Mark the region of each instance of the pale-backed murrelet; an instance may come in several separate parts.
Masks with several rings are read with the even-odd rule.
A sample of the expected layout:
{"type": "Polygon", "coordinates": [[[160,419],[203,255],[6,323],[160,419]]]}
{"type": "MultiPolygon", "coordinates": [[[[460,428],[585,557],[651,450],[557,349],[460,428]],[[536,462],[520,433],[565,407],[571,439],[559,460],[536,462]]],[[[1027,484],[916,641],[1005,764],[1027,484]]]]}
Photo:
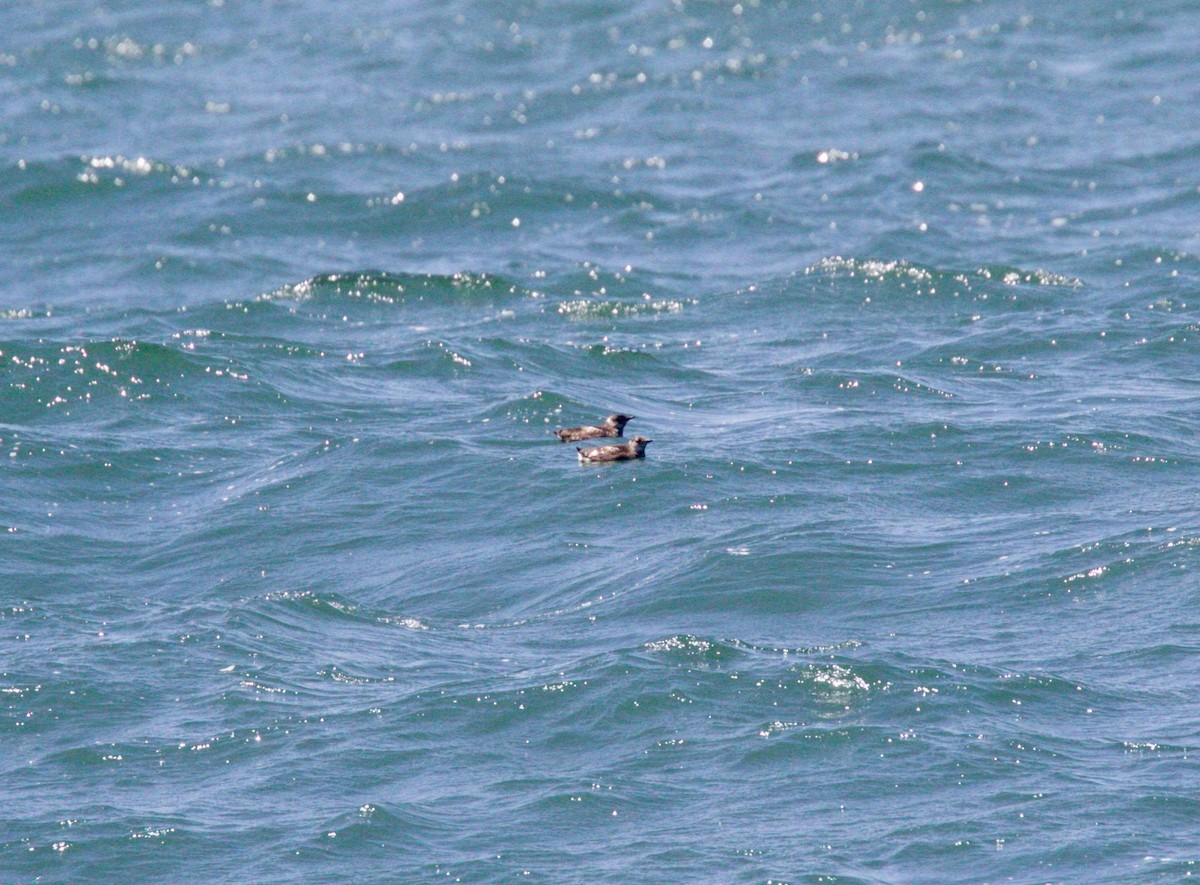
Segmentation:
{"type": "Polygon", "coordinates": [[[612,437],[621,437],[627,421],[633,420],[633,416],[629,416],[621,414],[613,414],[608,416],[601,426],[588,426],[560,429],[555,432],[561,442],[572,442],[595,438],[612,437]]]}
{"type": "Polygon", "coordinates": [[[627,443],[623,444],[601,446],[585,449],[577,448],[579,460],[583,463],[591,463],[633,460],[645,457],[645,446],[653,441],[642,436],[637,436],[627,443]]]}

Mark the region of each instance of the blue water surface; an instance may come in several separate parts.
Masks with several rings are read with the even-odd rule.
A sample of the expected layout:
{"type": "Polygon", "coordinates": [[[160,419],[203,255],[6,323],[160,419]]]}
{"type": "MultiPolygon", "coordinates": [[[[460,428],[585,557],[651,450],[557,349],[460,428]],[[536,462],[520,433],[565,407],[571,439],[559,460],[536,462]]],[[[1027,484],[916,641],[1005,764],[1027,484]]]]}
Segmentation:
{"type": "Polygon", "coordinates": [[[1200,630],[1198,615],[1200,344],[1200,9],[1192,3],[709,0],[451,0],[444,2],[32,1],[7,6],[0,35],[0,575],[0,879],[7,882],[1158,882],[1190,876],[1197,864],[1200,630]],[[652,438],[645,461],[585,466],[551,432],[613,413],[636,415],[627,432],[652,438]]]}

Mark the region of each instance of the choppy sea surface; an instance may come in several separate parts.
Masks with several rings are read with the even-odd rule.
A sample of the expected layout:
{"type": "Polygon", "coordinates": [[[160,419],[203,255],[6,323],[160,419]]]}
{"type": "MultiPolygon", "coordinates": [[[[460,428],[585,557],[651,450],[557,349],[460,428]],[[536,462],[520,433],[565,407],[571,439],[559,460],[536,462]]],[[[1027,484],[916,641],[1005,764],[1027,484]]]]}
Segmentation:
{"type": "Polygon", "coordinates": [[[82,3],[32,0],[4,6],[0,53],[0,880],[7,882],[1162,882],[1191,876],[1200,860],[1200,507],[1200,81],[1196,3],[613,0],[82,3]],[[626,432],[653,438],[644,461],[584,466],[551,432],[617,411],[636,416],[626,432]]]}

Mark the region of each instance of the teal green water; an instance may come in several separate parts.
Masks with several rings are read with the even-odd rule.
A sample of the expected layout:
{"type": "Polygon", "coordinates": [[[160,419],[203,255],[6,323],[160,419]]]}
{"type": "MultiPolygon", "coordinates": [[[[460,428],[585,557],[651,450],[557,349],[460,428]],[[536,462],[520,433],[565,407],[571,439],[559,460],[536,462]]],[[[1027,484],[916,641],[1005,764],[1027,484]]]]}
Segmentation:
{"type": "Polygon", "coordinates": [[[18,882],[672,882],[1177,881],[1195,869],[1198,521],[1197,103],[1191,73],[1200,14],[1186,3],[1119,9],[1078,1],[1047,11],[1014,3],[489,3],[248,6],[226,2],[20,6],[0,42],[0,557],[0,880],[18,882]],[[585,466],[551,432],[617,411],[636,416],[626,432],[654,439],[640,462],[585,466]]]}

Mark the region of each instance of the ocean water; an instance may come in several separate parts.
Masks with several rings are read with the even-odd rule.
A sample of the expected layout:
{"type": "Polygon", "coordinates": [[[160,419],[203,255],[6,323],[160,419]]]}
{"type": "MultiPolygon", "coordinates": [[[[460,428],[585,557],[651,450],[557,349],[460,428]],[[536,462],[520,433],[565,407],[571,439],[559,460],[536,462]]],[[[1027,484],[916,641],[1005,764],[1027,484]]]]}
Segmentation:
{"type": "Polygon", "coordinates": [[[1167,882],[1191,876],[1200,860],[1200,581],[1200,361],[1200,8],[1193,3],[703,0],[62,2],[6,3],[0,58],[0,882],[1167,882]],[[627,430],[654,439],[643,462],[582,466],[551,431],[618,411],[637,416],[627,430]]]}

